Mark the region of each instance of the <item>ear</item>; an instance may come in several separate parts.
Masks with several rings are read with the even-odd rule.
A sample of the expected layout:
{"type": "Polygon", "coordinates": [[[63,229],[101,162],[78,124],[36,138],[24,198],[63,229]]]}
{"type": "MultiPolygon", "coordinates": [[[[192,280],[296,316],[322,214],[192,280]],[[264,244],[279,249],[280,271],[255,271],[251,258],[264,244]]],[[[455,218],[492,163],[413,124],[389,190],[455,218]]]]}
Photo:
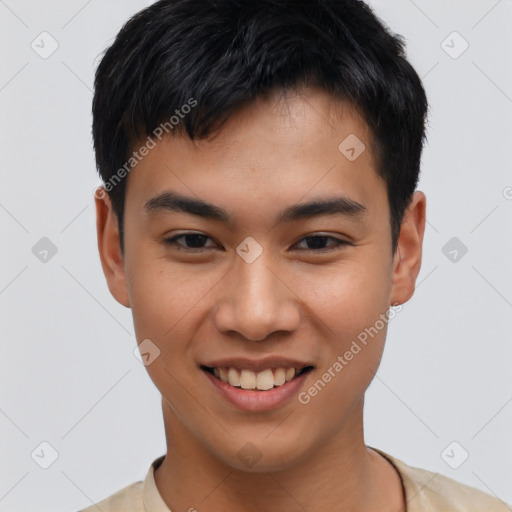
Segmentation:
{"type": "Polygon", "coordinates": [[[97,239],[100,258],[103,271],[110,291],[113,296],[118,302],[126,307],[130,307],[129,297],[126,283],[125,266],[120,244],[120,236],[118,226],[118,218],[114,210],[109,195],[102,186],[94,192],[96,211],[96,217],[97,239]]]}
{"type": "Polygon", "coordinates": [[[424,192],[416,191],[413,195],[411,202],[404,215],[397,247],[393,260],[393,270],[391,300],[390,301],[391,305],[396,305],[405,303],[411,298],[415,290],[415,283],[421,267],[423,239],[426,219],[426,198],[424,192]]]}

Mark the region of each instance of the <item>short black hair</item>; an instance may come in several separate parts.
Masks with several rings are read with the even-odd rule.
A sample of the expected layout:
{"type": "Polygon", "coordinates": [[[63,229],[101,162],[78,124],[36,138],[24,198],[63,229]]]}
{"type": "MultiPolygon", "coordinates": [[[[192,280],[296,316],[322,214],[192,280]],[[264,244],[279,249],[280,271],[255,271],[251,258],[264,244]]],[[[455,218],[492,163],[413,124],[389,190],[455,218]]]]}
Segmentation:
{"type": "Polygon", "coordinates": [[[97,168],[105,185],[118,219],[122,251],[126,177],[137,161],[136,145],[144,136],[149,141],[161,124],[167,133],[203,139],[218,131],[233,112],[276,88],[285,90],[311,85],[317,86],[337,99],[350,102],[362,115],[372,134],[371,144],[378,165],[376,171],[386,182],[390,211],[392,251],[396,250],[403,216],[419,180],[421,154],[424,142],[428,103],[420,78],[406,58],[404,38],[390,32],[367,4],[357,0],[160,0],[139,12],[126,22],[104,55],[96,71],[93,105],[93,137],[97,168]]]}

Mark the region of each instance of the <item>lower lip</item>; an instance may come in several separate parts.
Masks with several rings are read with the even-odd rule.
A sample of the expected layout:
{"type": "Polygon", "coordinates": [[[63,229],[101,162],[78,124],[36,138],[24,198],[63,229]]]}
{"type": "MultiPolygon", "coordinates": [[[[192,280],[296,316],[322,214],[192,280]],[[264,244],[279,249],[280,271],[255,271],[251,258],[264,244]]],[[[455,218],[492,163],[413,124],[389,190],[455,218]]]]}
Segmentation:
{"type": "Polygon", "coordinates": [[[217,378],[207,371],[201,370],[221,394],[226,399],[238,408],[247,411],[266,411],[271,410],[283,405],[296,395],[307,377],[313,370],[308,371],[280,386],[278,386],[266,391],[247,390],[234,387],[217,378]]]}

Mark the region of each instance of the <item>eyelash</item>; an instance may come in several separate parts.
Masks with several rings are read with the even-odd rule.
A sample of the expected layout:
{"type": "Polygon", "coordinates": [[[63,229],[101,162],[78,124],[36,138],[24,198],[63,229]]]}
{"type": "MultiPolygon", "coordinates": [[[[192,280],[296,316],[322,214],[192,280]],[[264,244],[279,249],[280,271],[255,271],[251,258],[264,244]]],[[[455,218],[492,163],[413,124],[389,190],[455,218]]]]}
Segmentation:
{"type": "MultiPolygon", "coordinates": [[[[327,235],[308,235],[299,240],[299,243],[305,240],[318,239],[328,239],[334,241],[334,243],[330,248],[312,249],[299,249],[299,251],[312,251],[318,253],[326,253],[346,245],[354,245],[349,242],[327,235]]],[[[182,250],[194,253],[201,253],[208,247],[194,248],[189,248],[181,246],[177,243],[177,240],[184,237],[200,237],[204,239],[212,239],[206,235],[195,233],[184,233],[164,240],[165,245],[174,246],[178,248],[178,250],[182,250]]]]}

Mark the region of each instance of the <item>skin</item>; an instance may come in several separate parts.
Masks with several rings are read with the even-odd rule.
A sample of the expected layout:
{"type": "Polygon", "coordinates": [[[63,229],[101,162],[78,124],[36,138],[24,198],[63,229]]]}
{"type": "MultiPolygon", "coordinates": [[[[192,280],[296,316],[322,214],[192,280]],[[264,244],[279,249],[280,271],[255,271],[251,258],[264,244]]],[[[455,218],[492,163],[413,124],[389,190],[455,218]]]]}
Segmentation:
{"type": "Polygon", "coordinates": [[[386,336],[385,326],[306,406],[294,398],[279,408],[264,412],[240,411],[222,398],[199,367],[199,363],[224,357],[247,357],[255,359],[269,354],[297,358],[315,365],[300,391],[306,390],[344,353],[363,330],[373,325],[391,306],[405,303],[412,295],[421,264],[426,202],[424,193],[416,191],[405,215],[397,251],[392,254],[389,212],[385,182],[377,175],[368,126],[350,105],[336,100],[312,87],[261,98],[233,114],[214,138],[194,142],[177,135],[163,140],[132,171],[127,182],[125,220],[125,255],[121,255],[117,219],[107,196],[96,198],[98,242],[102,265],[110,291],[118,302],[132,309],[137,342],[150,338],[162,352],[146,369],[161,394],[167,445],[167,457],[154,474],[158,490],[172,511],[186,511],[193,507],[201,511],[237,510],[251,512],[273,510],[320,512],[325,510],[400,511],[405,506],[400,477],[388,461],[365,445],[363,433],[363,396],[380,364],[386,336]],[[363,216],[326,215],[276,225],[276,214],[292,204],[335,195],[349,196],[367,208],[363,216]],[[174,211],[145,212],[144,203],[166,189],[204,200],[229,211],[235,219],[231,225],[174,211]],[[352,132],[367,146],[355,161],[349,161],[337,147],[352,132]],[[235,250],[248,235],[254,238],[264,251],[253,263],[246,263],[235,250]],[[201,250],[181,237],[181,249],[165,244],[164,239],[190,231],[208,236],[201,250]],[[258,462],[247,468],[236,455],[248,441],[254,444],[262,455],[258,462]],[[351,243],[337,247],[329,238],[320,247],[305,236],[331,236],[351,243]]]}

